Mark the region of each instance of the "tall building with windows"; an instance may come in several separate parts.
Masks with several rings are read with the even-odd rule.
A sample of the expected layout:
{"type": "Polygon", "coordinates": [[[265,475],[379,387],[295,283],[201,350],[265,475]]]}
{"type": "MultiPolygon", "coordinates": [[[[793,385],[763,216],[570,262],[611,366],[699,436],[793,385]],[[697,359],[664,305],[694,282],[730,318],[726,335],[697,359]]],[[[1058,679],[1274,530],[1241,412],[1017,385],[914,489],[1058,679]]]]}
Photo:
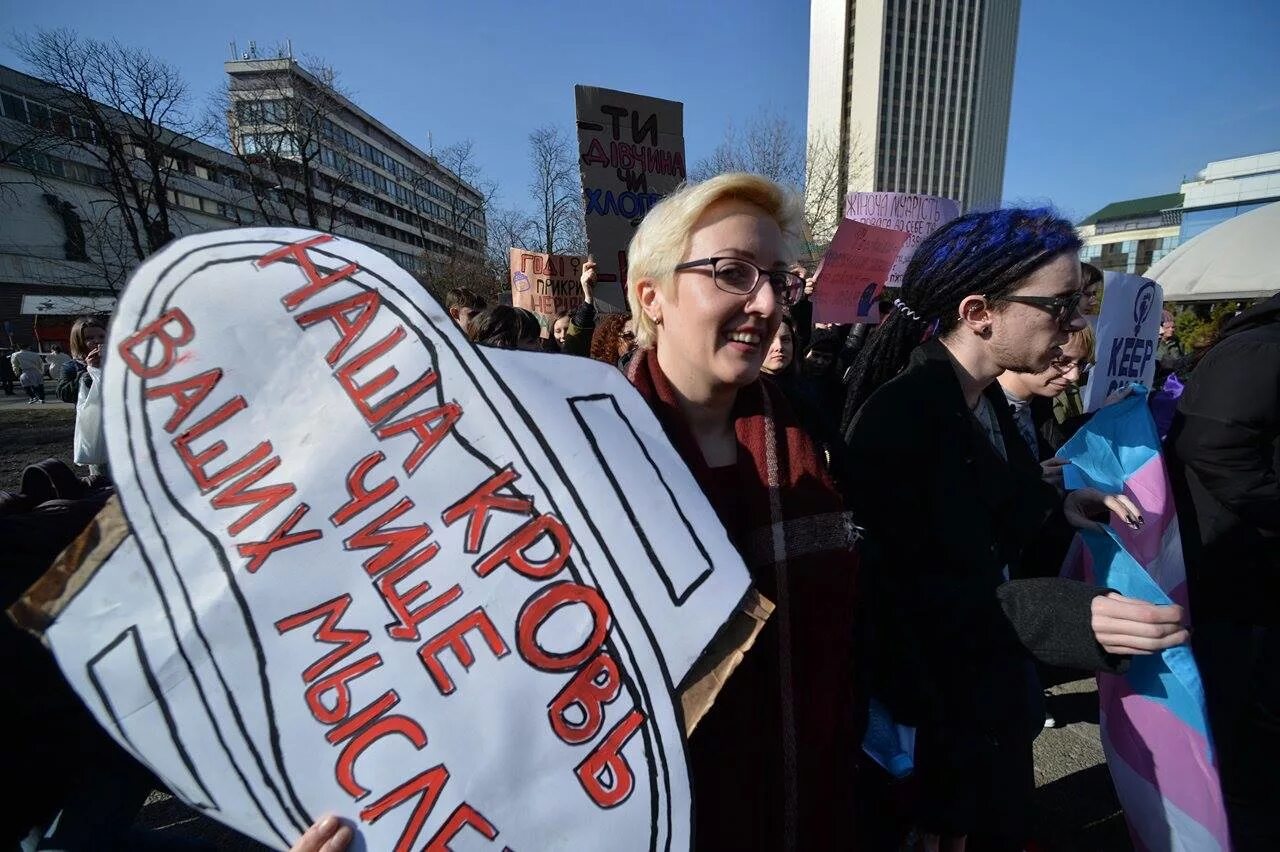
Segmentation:
{"type": "Polygon", "coordinates": [[[896,191],[937,195],[956,199],[964,209],[999,202],[1002,192],[1020,0],[811,0],[808,136],[810,145],[837,145],[841,191],[896,191]]]}
{"type": "Polygon", "coordinates": [[[317,206],[321,216],[342,224],[357,223],[375,236],[367,242],[389,253],[406,268],[423,273],[459,257],[482,258],[486,239],[484,199],[478,190],[348,99],[320,69],[308,70],[288,55],[262,59],[252,50],[224,64],[229,78],[229,119],[232,146],[241,157],[269,173],[276,174],[308,207],[317,206]]]}

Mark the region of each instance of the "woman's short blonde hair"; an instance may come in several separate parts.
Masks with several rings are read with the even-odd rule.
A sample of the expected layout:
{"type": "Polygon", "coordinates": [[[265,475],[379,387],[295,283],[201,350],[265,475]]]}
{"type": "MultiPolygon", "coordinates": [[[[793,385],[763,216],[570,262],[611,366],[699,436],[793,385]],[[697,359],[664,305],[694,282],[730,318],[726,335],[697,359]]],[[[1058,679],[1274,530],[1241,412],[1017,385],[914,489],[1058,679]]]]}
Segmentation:
{"type": "Polygon", "coordinates": [[[656,326],[641,308],[635,282],[646,279],[653,281],[665,295],[674,284],[675,266],[682,262],[690,244],[694,225],[710,207],[722,201],[731,200],[743,201],[758,207],[779,225],[790,252],[803,234],[803,207],[796,196],[768,178],[748,173],[728,173],[694,184],[685,185],[653,207],[645,217],[631,240],[628,253],[628,282],[627,295],[637,347],[650,348],[656,341],[656,326]]]}

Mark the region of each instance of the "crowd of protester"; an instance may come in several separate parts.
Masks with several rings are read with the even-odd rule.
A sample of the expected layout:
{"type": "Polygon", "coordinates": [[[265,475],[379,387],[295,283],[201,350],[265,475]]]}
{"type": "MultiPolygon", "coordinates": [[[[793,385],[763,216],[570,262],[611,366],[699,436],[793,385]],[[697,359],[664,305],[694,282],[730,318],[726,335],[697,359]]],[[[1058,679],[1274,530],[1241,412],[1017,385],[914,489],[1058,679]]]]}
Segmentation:
{"type": "MultiPolygon", "coordinates": [[[[478,345],[588,357],[623,371],[652,410],[727,530],[755,585],[778,608],[687,744],[695,807],[696,849],[831,849],[1020,850],[1034,841],[1032,743],[1047,720],[1039,666],[1122,673],[1133,658],[1196,640],[1236,849],[1280,849],[1274,815],[1280,808],[1280,635],[1275,628],[1280,569],[1280,295],[1260,301],[1189,356],[1176,344],[1171,314],[1163,318],[1156,389],[1171,386],[1166,446],[1191,586],[1192,611],[1156,605],[1057,575],[1073,534],[1116,518],[1136,529],[1146,521],[1130,499],[1087,488],[1066,491],[1058,448],[1089,420],[1079,394],[1092,365],[1103,275],[1078,259],[1081,244],[1072,225],[1046,208],[973,212],[942,225],[918,247],[878,326],[814,325],[811,295],[824,285],[792,262],[804,219],[796,199],[765,178],[735,173],[684,187],[652,208],[630,244],[626,312],[601,310],[594,262],[582,266],[582,304],[549,320],[460,288],[448,292],[444,308],[478,345]],[[912,775],[903,786],[861,752],[870,702],[916,732],[912,775]]],[[[88,325],[75,334],[63,384],[72,394],[98,359],[105,329],[88,325]]],[[[344,849],[353,831],[331,817],[318,823],[295,845],[296,850],[344,849]]]]}

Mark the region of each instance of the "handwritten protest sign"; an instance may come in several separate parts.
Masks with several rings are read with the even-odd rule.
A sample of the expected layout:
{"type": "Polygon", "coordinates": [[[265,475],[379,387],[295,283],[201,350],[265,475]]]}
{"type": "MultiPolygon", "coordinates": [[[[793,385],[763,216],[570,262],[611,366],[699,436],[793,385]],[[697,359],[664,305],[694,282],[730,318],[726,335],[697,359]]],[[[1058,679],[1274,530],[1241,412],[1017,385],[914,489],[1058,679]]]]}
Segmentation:
{"type": "Polygon", "coordinates": [[[581,270],[585,258],[572,255],[553,255],[514,248],[510,248],[510,272],[513,306],[536,312],[543,320],[544,325],[551,325],[560,310],[572,311],[584,301],[580,282],[581,270]]]}
{"type": "Polygon", "coordinates": [[[1096,328],[1096,364],[1090,375],[1083,395],[1087,412],[1097,410],[1110,393],[1132,382],[1139,382],[1150,387],[1154,378],[1163,292],[1159,284],[1139,276],[1108,271],[1104,273],[1103,302],[1096,328]]]}
{"type": "Polygon", "coordinates": [[[105,558],[56,571],[24,600],[72,685],[108,731],[191,805],[276,848],[286,848],[315,817],[331,810],[355,823],[363,849],[445,849],[452,839],[468,848],[689,848],[690,797],[676,687],[745,593],[749,576],[715,516],[644,401],[617,370],[581,357],[476,349],[415,279],[365,245],[291,228],[201,234],[172,243],[136,271],[114,316],[103,380],[107,444],[129,535],[100,526],[85,544],[105,558]],[[288,354],[264,364],[262,351],[288,354]]]}
{"type": "MultiPolygon", "coordinates": [[[[957,217],[960,212],[959,204],[954,200],[941,197],[893,192],[851,192],[846,198],[844,217],[879,227],[906,232],[908,236],[883,286],[899,288],[907,266],[916,249],[926,236],[948,221],[957,217]]],[[[879,312],[874,302],[878,292],[872,298],[873,306],[865,322],[879,322],[879,312]]]]}
{"type": "Polygon", "coordinates": [[[580,169],[584,195],[586,230],[590,252],[598,265],[597,299],[606,310],[625,311],[626,251],[636,227],[652,206],[678,186],[686,177],[683,129],[683,103],[589,86],[575,86],[580,169]]]}
{"type": "Polygon", "coordinates": [[[821,262],[820,286],[814,292],[814,320],[818,322],[843,323],[870,322],[869,318],[876,310],[876,299],[908,235],[904,232],[891,230],[843,218],[821,262]]]}

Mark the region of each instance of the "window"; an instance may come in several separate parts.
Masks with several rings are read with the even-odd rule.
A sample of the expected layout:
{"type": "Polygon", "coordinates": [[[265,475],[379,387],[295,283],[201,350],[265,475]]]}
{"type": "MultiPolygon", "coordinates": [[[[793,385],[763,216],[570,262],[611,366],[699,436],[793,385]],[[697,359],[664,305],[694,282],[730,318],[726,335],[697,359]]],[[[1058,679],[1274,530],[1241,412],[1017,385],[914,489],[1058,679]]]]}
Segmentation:
{"type": "Polygon", "coordinates": [[[5,116],[9,118],[26,124],[30,123],[28,117],[25,101],[21,98],[8,92],[0,93],[0,101],[3,105],[5,116]]]}

